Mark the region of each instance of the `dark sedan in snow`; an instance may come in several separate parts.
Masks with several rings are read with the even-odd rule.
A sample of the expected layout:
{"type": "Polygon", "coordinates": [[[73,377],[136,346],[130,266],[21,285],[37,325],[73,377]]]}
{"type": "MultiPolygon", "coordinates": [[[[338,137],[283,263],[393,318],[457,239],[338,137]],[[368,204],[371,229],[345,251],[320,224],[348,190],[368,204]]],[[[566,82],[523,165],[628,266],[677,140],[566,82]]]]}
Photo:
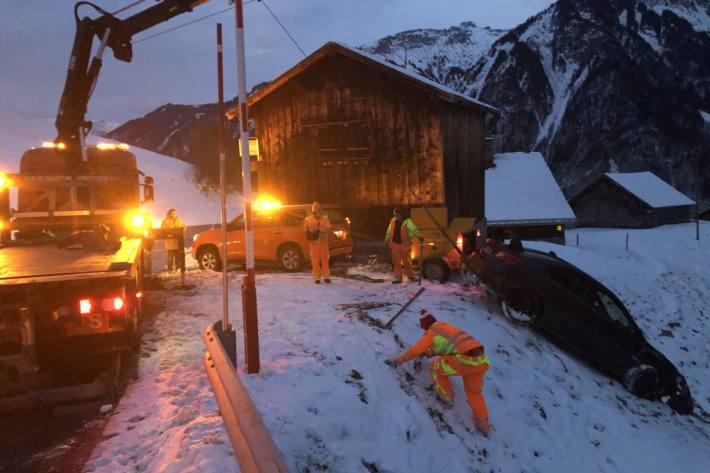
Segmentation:
{"type": "Polygon", "coordinates": [[[495,245],[482,248],[471,256],[470,265],[488,289],[498,297],[504,312],[514,323],[530,325],[624,384],[630,392],[644,398],[662,400],[678,413],[689,414],[693,409],[693,402],[685,379],[670,361],[647,341],[627,309],[614,293],[599,282],[571,264],[561,259],[553,252],[546,253],[517,246],[514,252],[506,245],[495,245]]]}

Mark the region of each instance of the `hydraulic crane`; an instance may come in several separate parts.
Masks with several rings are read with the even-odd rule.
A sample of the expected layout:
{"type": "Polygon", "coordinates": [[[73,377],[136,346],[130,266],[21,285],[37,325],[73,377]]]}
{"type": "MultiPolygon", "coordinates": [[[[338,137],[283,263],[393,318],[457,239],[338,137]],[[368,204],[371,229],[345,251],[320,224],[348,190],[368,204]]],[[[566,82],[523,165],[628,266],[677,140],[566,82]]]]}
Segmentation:
{"type": "Polygon", "coordinates": [[[93,124],[85,118],[89,100],[94,90],[102,65],[103,54],[107,47],[112,50],[115,58],[121,61],[130,62],[133,54],[131,41],[134,35],[185,12],[190,12],[195,7],[210,0],[164,0],[142,11],[124,19],[120,19],[93,3],[83,0],[75,4],[74,13],[76,24],[76,31],[65,84],[55,123],[57,134],[55,142],[59,151],[65,158],[69,168],[76,169],[87,161],[85,139],[93,124]],[[91,7],[101,15],[95,18],[79,16],[79,10],[83,7],[91,7]],[[100,41],[96,54],[90,59],[95,36],[100,41]]]}

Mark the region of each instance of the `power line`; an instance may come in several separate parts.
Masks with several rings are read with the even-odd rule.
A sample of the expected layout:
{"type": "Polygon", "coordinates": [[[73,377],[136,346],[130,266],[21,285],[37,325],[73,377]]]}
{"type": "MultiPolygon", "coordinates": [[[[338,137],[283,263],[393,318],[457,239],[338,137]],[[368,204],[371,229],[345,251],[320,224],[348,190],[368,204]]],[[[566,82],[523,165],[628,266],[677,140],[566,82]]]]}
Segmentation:
{"type": "Polygon", "coordinates": [[[300,46],[278,18],[276,16],[267,4],[265,0],[259,0],[259,2],[263,4],[268,11],[283,30],[302,54],[305,58],[307,56],[303,49],[300,46]]]}
{"type": "Polygon", "coordinates": [[[146,0],[137,0],[111,13],[114,16],[122,12],[140,4],[144,2],[146,0]]]}
{"type": "MultiPolygon", "coordinates": [[[[234,9],[234,5],[224,9],[204,16],[169,29],[165,30],[143,38],[133,41],[133,44],[137,44],[174,31],[193,24],[226,12],[230,10],[234,9]]],[[[245,2],[242,5],[246,5],[254,2],[258,0],[249,0],[245,2]]]]}

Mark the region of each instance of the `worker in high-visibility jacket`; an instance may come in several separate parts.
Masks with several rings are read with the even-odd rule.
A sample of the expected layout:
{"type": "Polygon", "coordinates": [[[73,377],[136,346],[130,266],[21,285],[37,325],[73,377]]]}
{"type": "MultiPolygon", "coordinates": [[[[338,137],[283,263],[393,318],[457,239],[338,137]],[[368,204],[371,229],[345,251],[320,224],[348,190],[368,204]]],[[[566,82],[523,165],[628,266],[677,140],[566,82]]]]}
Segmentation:
{"type": "Polygon", "coordinates": [[[454,396],[449,377],[454,376],[461,376],[469,405],[472,410],[476,427],[482,434],[487,435],[490,429],[487,406],[482,393],[484,375],[489,368],[490,362],[481,343],[465,331],[444,322],[438,322],[433,315],[421,310],[420,325],[426,332],[412,347],[393,360],[385,360],[387,364],[395,367],[419,356],[437,357],[430,365],[430,371],[439,402],[448,408],[453,406],[454,396]]]}
{"type": "Polygon", "coordinates": [[[396,284],[402,283],[403,277],[403,271],[410,280],[414,280],[414,275],[411,264],[410,257],[412,246],[412,241],[415,237],[422,241],[420,232],[414,223],[410,218],[405,218],[405,213],[404,209],[396,206],[393,216],[390,221],[386,232],[385,243],[391,254],[395,278],[391,283],[396,284]]]}
{"type": "Polygon", "coordinates": [[[324,283],[331,284],[329,265],[329,239],[332,227],[328,217],[323,211],[319,202],[314,201],[312,205],[312,210],[311,214],[307,216],[304,222],[304,229],[309,246],[309,250],[312,267],[312,276],[315,283],[320,284],[322,275],[324,283]]]}

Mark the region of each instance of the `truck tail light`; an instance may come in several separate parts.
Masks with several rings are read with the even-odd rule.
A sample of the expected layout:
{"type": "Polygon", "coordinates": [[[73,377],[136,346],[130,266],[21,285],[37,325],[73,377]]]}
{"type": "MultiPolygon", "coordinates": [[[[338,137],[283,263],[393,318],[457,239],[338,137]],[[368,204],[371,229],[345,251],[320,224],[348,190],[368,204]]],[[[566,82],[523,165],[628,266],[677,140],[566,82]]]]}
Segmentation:
{"type": "Polygon", "coordinates": [[[79,302],[79,310],[80,314],[90,314],[92,311],[92,301],[89,299],[81,299],[79,302]]]}
{"type": "Polygon", "coordinates": [[[122,297],[118,296],[116,297],[106,298],[102,300],[102,310],[106,312],[117,312],[123,310],[125,306],[125,301],[122,297]]]}

